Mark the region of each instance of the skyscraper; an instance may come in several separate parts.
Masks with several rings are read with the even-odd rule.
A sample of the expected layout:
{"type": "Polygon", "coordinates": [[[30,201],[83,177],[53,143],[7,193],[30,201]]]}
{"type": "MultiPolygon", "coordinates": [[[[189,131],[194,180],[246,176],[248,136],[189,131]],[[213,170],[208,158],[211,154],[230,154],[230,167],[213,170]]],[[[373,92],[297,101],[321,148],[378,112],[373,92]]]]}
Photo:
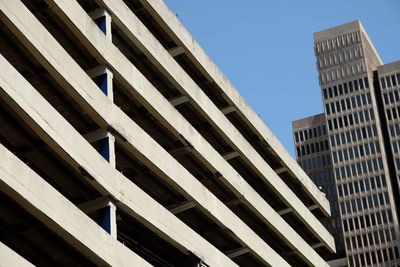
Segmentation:
{"type": "Polygon", "coordinates": [[[346,254],[349,266],[366,266],[378,264],[384,266],[397,266],[399,262],[398,242],[399,238],[398,227],[398,170],[400,166],[398,145],[399,119],[399,63],[384,65],[360,22],[355,21],[314,34],[314,45],[325,113],[293,122],[293,129],[297,160],[314,181],[326,194],[331,203],[332,219],[326,223],[335,237],[338,250],[338,258],[346,254]],[[326,131],[317,131],[320,127],[326,131]]]}

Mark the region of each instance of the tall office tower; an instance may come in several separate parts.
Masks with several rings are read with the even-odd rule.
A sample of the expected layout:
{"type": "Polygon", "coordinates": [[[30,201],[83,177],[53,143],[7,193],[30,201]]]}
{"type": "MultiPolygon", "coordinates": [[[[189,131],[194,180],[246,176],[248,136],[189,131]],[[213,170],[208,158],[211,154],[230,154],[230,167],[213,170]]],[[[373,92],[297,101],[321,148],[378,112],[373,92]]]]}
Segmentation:
{"type": "Polygon", "coordinates": [[[339,211],[338,198],[336,190],[336,185],[333,173],[333,169],[331,159],[331,153],[326,125],[325,114],[322,113],[314,116],[298,120],[293,122],[293,129],[295,141],[297,160],[299,164],[307,173],[315,184],[317,184],[330,202],[331,210],[331,217],[324,219],[323,223],[335,238],[336,254],[327,256],[326,258],[332,266],[346,266],[347,262],[345,258],[345,247],[343,241],[343,233],[341,227],[341,220],[339,211]]]}
{"type": "MultiPolygon", "coordinates": [[[[394,73],[395,66],[382,66],[382,62],[360,22],[356,21],[323,31],[314,34],[315,48],[319,78],[324,106],[324,114],[331,157],[333,174],[339,206],[339,212],[347,258],[349,266],[368,266],[372,265],[395,266],[399,265],[399,250],[398,215],[396,203],[398,196],[398,183],[393,161],[396,149],[391,150],[387,127],[396,131],[396,125],[393,120],[393,111],[398,111],[395,107],[395,95],[391,90],[397,91],[399,87],[393,87],[396,80],[394,73]],[[382,84],[382,93],[388,95],[388,100],[382,104],[381,91],[378,76],[382,77],[386,84],[382,84]],[[388,111],[383,114],[383,104],[388,111]],[[388,81],[392,88],[387,88],[388,81]],[[390,102],[390,97],[394,97],[393,102],[390,102]]],[[[305,155],[297,153],[297,157],[299,161],[304,159],[305,155]]],[[[322,181],[316,181],[317,185],[323,186],[322,181]]],[[[307,170],[307,166],[303,166],[311,176],[311,171],[307,170]]],[[[296,127],[294,135],[299,134],[296,127]]],[[[393,134],[392,141],[397,140],[393,134]]],[[[303,152],[301,147],[297,152],[303,152]]]]}
{"type": "MultiPolygon", "coordinates": [[[[378,104],[381,106],[381,110],[380,114],[382,118],[383,134],[389,141],[385,143],[388,157],[390,159],[389,164],[392,173],[391,175],[399,180],[400,176],[400,145],[399,141],[400,135],[400,98],[399,94],[400,82],[400,61],[399,61],[384,65],[378,67],[375,73],[375,83],[379,91],[380,98],[378,104]]],[[[395,196],[400,197],[399,188],[394,186],[393,189],[396,193],[395,196]]],[[[396,203],[400,203],[400,199],[396,199],[396,203]]]]}
{"type": "Polygon", "coordinates": [[[0,266],[156,266],[160,267],[299,266],[328,266],[323,257],[335,251],[334,239],[320,221],[330,216],[330,203],[189,33],[161,0],[1,0],[0,8],[0,266]]]}

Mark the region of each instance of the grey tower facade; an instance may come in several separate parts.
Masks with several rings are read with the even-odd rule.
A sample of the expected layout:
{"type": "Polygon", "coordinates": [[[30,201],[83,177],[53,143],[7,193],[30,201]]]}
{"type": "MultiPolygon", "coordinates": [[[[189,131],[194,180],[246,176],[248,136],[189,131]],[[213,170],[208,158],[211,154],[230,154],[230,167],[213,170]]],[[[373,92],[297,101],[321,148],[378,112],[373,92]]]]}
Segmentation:
{"type": "Polygon", "coordinates": [[[338,197],[336,189],[335,179],[333,173],[333,166],[331,160],[331,152],[326,125],[325,113],[302,119],[293,122],[296,152],[298,163],[308,174],[314,183],[318,185],[321,190],[326,196],[330,203],[331,211],[331,218],[326,218],[323,222],[325,226],[329,229],[335,240],[336,253],[325,258],[336,266],[346,266],[345,252],[345,248],[343,240],[343,232],[341,228],[341,219],[339,211],[338,197]]]}
{"type": "MultiPolygon", "coordinates": [[[[327,130],[326,136],[320,138],[328,139],[331,162],[332,179],[327,183],[314,179],[317,185],[324,187],[335,184],[335,192],[330,192],[324,189],[331,200],[331,206],[337,213],[333,213],[333,219],[329,226],[337,239],[343,236],[342,240],[336,240],[339,244],[343,241],[349,266],[397,266],[399,262],[398,241],[398,214],[396,207],[398,196],[398,183],[397,162],[398,154],[396,127],[399,131],[397,107],[399,95],[393,92],[398,92],[398,82],[397,78],[398,64],[384,65],[360,22],[355,21],[314,34],[315,52],[324,107],[324,117],[327,130]],[[341,218],[340,225],[336,225],[337,216],[341,218]],[[337,206],[334,197],[335,193],[337,197],[337,206]],[[343,233],[337,234],[338,228],[343,233]]],[[[306,157],[317,158],[317,153],[304,155],[300,143],[296,142],[297,156],[298,161],[303,164],[306,157]]],[[[293,123],[295,139],[300,130],[307,130],[307,123],[301,120],[293,123]]],[[[304,169],[312,177],[314,171],[303,165],[304,169]]],[[[315,125],[309,124],[310,129],[315,125]]]]}

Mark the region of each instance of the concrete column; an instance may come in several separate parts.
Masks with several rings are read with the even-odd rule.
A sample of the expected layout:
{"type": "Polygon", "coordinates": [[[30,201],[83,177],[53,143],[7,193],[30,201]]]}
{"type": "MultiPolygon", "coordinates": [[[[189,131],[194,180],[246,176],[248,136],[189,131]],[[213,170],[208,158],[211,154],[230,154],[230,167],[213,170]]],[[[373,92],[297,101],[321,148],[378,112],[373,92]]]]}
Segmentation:
{"type": "MultiPolygon", "coordinates": [[[[105,129],[99,129],[86,135],[86,140],[91,143],[98,142],[98,150],[102,157],[110,163],[114,168],[116,167],[115,152],[115,137],[105,129]]],[[[107,201],[107,203],[99,202],[95,205],[97,213],[97,223],[113,237],[117,239],[116,211],[116,207],[112,201],[107,201]]],[[[105,66],[101,65],[88,71],[88,75],[92,78],[102,92],[113,102],[113,73],[105,66]]],[[[101,16],[95,19],[100,28],[107,36],[111,36],[111,32],[106,25],[110,20],[109,15],[104,11],[98,10],[94,13],[101,16]]]]}
{"type": "Polygon", "coordinates": [[[102,198],[95,199],[79,205],[78,206],[84,213],[88,214],[92,214],[96,212],[97,223],[113,237],[117,238],[116,212],[116,207],[114,203],[111,198],[107,197],[100,197],[102,198]]]}
{"type": "Polygon", "coordinates": [[[95,10],[89,14],[98,26],[103,33],[107,36],[110,41],[112,40],[111,27],[111,17],[109,13],[104,8],[100,8],[95,10]]]}
{"type": "MultiPolygon", "coordinates": [[[[116,207],[114,203],[109,200],[105,202],[101,200],[96,200],[91,202],[91,207],[94,208],[97,213],[97,223],[113,237],[117,239],[116,207]]],[[[94,142],[98,141],[99,145],[98,149],[103,158],[105,159],[115,168],[116,164],[115,159],[115,137],[106,130],[100,129],[88,135],[90,139],[86,138],[90,142],[94,142]]],[[[88,71],[88,75],[92,78],[102,92],[113,102],[113,75],[110,69],[107,66],[101,65],[88,71]]],[[[100,29],[110,41],[112,41],[111,22],[111,17],[105,9],[100,8],[90,13],[90,15],[100,29]]]]}

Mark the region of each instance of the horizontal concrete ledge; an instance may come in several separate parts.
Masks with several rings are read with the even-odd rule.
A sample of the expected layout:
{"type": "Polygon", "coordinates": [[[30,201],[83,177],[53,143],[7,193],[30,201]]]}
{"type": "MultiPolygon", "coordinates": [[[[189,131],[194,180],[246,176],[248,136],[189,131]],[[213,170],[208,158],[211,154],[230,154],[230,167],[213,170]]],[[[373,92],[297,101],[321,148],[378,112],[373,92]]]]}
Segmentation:
{"type": "Polygon", "coordinates": [[[298,179],[307,194],[318,204],[320,209],[327,215],[330,215],[330,208],[328,200],[322,195],[318,189],[287,151],[271,131],[241,96],[238,92],[196,41],[176,17],[168,8],[164,2],[159,0],[139,0],[155,18],[155,19],[174,40],[181,46],[185,48],[186,53],[193,61],[199,69],[210,81],[216,83],[223,91],[227,98],[236,108],[236,112],[248,123],[249,127],[271,146],[272,149],[293,173],[295,178],[298,179]]]}
{"type": "MultiPolygon", "coordinates": [[[[119,58],[117,53],[114,53],[115,48],[111,46],[111,45],[105,42],[95,41],[94,43],[98,44],[102,44],[107,47],[110,47],[110,49],[105,49],[108,51],[107,54],[110,55],[110,58],[119,58]]],[[[119,121],[117,114],[114,114],[113,119],[113,121],[118,122],[118,124],[123,126],[119,127],[119,128],[122,133],[125,132],[133,132],[127,128],[130,128],[128,127],[124,127],[124,125],[129,125],[129,123],[123,124],[119,121]]],[[[116,76],[118,72],[121,72],[120,66],[122,66],[123,65],[113,64],[112,62],[108,64],[115,70],[115,74],[116,76]]],[[[68,12],[71,11],[67,8],[62,8],[62,12],[68,12]]],[[[82,16],[77,16],[81,19],[84,20],[85,18],[84,13],[82,13],[82,16]]],[[[140,83],[140,79],[135,79],[135,84],[140,83]]],[[[129,71],[130,75],[127,75],[131,78],[134,72],[129,71]]],[[[89,34],[85,31],[90,29],[88,29],[88,28],[84,28],[83,30],[85,34],[89,34]]],[[[163,106],[163,108],[171,106],[168,103],[163,106]]],[[[292,238],[292,234],[288,234],[286,238],[292,238]]],[[[96,31],[94,30],[89,32],[92,34],[95,35],[96,31]]],[[[125,65],[124,69],[127,70],[131,70],[126,66],[130,65],[125,65]]],[[[75,82],[79,83],[79,80],[85,80],[83,79],[77,79],[75,82]]],[[[91,24],[86,22],[82,24],[85,25],[89,25],[91,24]]],[[[121,60],[117,60],[117,61],[126,63],[122,59],[121,60]]],[[[157,100],[162,99],[157,97],[153,97],[153,99],[156,98],[157,100]]],[[[299,242],[293,241],[293,244],[297,244],[299,242]]],[[[170,110],[167,111],[169,112],[161,112],[170,114],[170,110]]],[[[82,93],[82,95],[88,94],[88,92],[84,92],[86,93],[82,93]]],[[[62,74],[65,76],[70,76],[67,74],[62,74]]],[[[84,88],[89,88],[88,86],[84,86],[84,88]]],[[[152,90],[144,90],[149,92],[152,90]]],[[[123,71],[122,72],[123,74],[127,74],[123,71]]],[[[73,1],[69,2],[67,3],[73,3],[73,1]]],[[[79,23],[78,26],[82,26],[79,23]]],[[[148,88],[144,86],[143,86],[143,88],[148,88]]],[[[310,254],[308,253],[306,254],[302,254],[305,255],[310,254]]],[[[98,38],[100,39],[101,34],[98,38]]],[[[129,138],[125,135],[128,140],[129,138]]],[[[203,206],[205,205],[199,205],[201,206],[199,207],[203,206]]],[[[304,245],[308,247],[305,243],[304,245]]],[[[102,49],[99,50],[103,51],[102,49]]],[[[76,19],[76,17],[73,18],[76,19]]],[[[111,123],[111,121],[108,122],[111,123]]],[[[129,144],[126,145],[129,146],[129,144]]],[[[116,59],[111,59],[114,60],[116,59]]],[[[190,194],[193,195],[195,194],[190,194]]]]}
{"type": "MultiPolygon", "coordinates": [[[[68,77],[67,81],[71,86],[65,89],[70,93],[72,88],[86,97],[92,108],[104,118],[108,125],[112,125],[124,135],[127,141],[122,144],[128,152],[137,156],[161,178],[177,190],[185,197],[196,202],[202,213],[217,224],[228,228],[236,240],[249,246],[253,255],[266,264],[273,263],[288,265],[274,250],[258,236],[237,216],[225,206],[187,170],[169,154],[153,139],[107,98],[97,87],[90,78],[46,30],[34,16],[22,5],[16,5],[19,1],[15,0],[12,5],[5,6],[10,10],[4,8],[7,18],[18,17],[11,22],[17,24],[16,34],[21,37],[17,30],[27,30],[22,34],[28,38],[27,43],[33,42],[36,47],[39,61],[43,64],[50,63],[49,72],[55,77],[68,77]],[[82,91],[82,87],[90,92],[92,97],[82,91]],[[43,57],[48,61],[43,63],[43,57]],[[34,35],[30,30],[34,31],[34,35]]],[[[42,130],[47,133],[53,132],[52,138],[57,140],[56,145],[66,142],[71,150],[75,150],[76,158],[89,151],[96,151],[74,130],[67,136],[66,129],[71,127],[60,114],[55,111],[26,81],[19,77],[18,81],[25,85],[12,86],[30,92],[25,95],[35,95],[35,102],[29,102],[22,96],[16,96],[11,87],[6,89],[12,99],[19,98],[20,102],[35,110],[35,112],[24,111],[34,117],[34,122],[40,121],[42,130]],[[78,146],[78,140],[82,143],[78,146]],[[48,118],[50,112],[52,117],[48,118]]],[[[218,250],[176,217],[160,205],[157,210],[154,202],[152,210],[149,206],[146,213],[157,217],[147,221],[148,224],[162,224],[164,228],[169,226],[170,239],[176,242],[190,243],[188,250],[192,252],[191,247],[200,245],[207,247],[202,250],[196,250],[192,253],[204,258],[206,263],[211,264],[217,260],[207,258],[218,256],[220,261],[224,261],[226,265],[232,265],[228,257],[212,250],[218,250]],[[161,220],[160,216],[163,212],[176,219],[161,220]],[[183,234],[183,225],[190,234],[183,234]],[[176,228],[182,233],[176,234],[176,228]]],[[[122,193],[135,185],[121,175],[120,179],[125,181],[126,190],[108,187],[107,194],[112,195],[117,201],[121,198],[137,198],[136,202],[146,203],[146,198],[134,192],[122,193]]],[[[102,187],[111,185],[110,179],[105,178],[103,173],[98,177],[94,174],[100,167],[93,167],[85,169],[94,179],[93,183],[99,183],[102,187]]],[[[68,0],[50,1],[52,5],[66,5],[62,10],[68,11],[72,7],[80,7],[76,1],[68,0]]],[[[91,32],[97,32],[103,39],[105,37],[83,9],[78,9],[82,14],[76,16],[90,19],[91,32]]],[[[118,208],[125,205],[121,200],[117,204],[118,208]]],[[[87,165],[90,156],[86,156],[84,160],[87,165]]],[[[115,173],[105,177],[112,177],[116,180],[115,173]]],[[[144,216],[143,211],[135,216],[144,216]]],[[[15,71],[11,65],[9,71],[15,71]]],[[[131,208],[130,212],[135,209],[131,208]]],[[[168,234],[164,232],[164,236],[168,234]]]]}
{"type": "Polygon", "coordinates": [[[224,159],[228,161],[229,160],[233,159],[240,156],[240,153],[237,151],[232,151],[234,152],[225,153],[227,154],[222,155],[224,159]]]}
{"type": "MultiPolygon", "coordinates": [[[[232,124],[226,118],[198,86],[185,72],[181,71],[181,67],[169,57],[168,53],[157,41],[151,34],[121,1],[99,0],[95,1],[113,11],[113,21],[121,27],[134,44],[140,42],[140,46],[147,48],[143,52],[147,53],[149,59],[164,72],[172,76],[175,81],[177,88],[182,88],[184,94],[191,95],[193,105],[199,105],[200,111],[213,120],[211,122],[226,140],[234,146],[236,150],[241,152],[242,157],[262,178],[265,183],[272,187],[280,198],[295,210],[294,214],[301,219],[311,232],[326,243],[328,249],[334,252],[334,243],[333,239],[328,232],[318,220],[307,209],[300,200],[282,180],[270,167],[232,124]],[[136,38],[140,38],[139,42],[136,38]]],[[[150,96],[152,91],[149,84],[146,91],[133,87],[148,103],[143,103],[146,105],[151,105],[153,109],[160,113],[156,115],[164,117],[169,114],[173,112],[164,106],[159,97],[150,96]]],[[[102,50],[102,56],[107,62],[112,67],[121,74],[122,78],[133,84],[138,83],[141,75],[134,81],[127,78],[133,76],[124,71],[122,60],[116,60],[110,57],[110,49],[102,50]]],[[[90,34],[81,26],[86,24],[83,17],[81,24],[74,23],[82,31],[99,52],[102,47],[96,46],[98,42],[93,34],[90,34]]],[[[178,123],[174,124],[172,120],[165,119],[174,126],[182,124],[178,123]]],[[[144,88],[147,84],[147,80],[141,82],[144,88]]],[[[153,94],[157,95],[159,91],[155,91],[153,94]]],[[[114,57],[120,56],[114,53],[114,57]]],[[[127,65],[131,64],[128,60],[127,65]]],[[[320,190],[316,193],[320,194],[320,190]]]]}
{"type": "MultiPolygon", "coordinates": [[[[275,191],[282,201],[295,210],[294,214],[302,221],[317,238],[325,242],[329,250],[334,251],[334,240],[320,222],[307,209],[300,200],[282,180],[262,158],[257,152],[204,93],[199,87],[168,54],[168,53],[162,46],[146,28],[120,0],[95,0],[101,5],[113,11],[113,21],[123,30],[133,43],[137,44],[141,47],[146,47],[142,50],[147,56],[163,73],[167,73],[172,77],[171,81],[175,84],[176,88],[181,88],[183,94],[189,95],[193,101],[191,103],[204,115],[227,142],[232,145],[234,149],[242,155],[242,159],[256,172],[263,181],[275,191]]],[[[175,119],[168,119],[167,115],[175,113],[171,110],[169,110],[159,97],[151,96],[151,88],[147,85],[148,90],[141,90],[132,85],[138,83],[139,79],[133,80],[129,80],[129,76],[123,67],[122,60],[116,60],[108,56],[110,49],[102,50],[102,57],[128,82],[130,82],[133,91],[137,91],[148,102],[143,105],[151,105],[152,108],[171,125],[180,131],[182,135],[194,144],[194,140],[198,139],[185,133],[184,123],[177,123],[177,115],[173,116],[175,119]]],[[[93,34],[88,34],[82,26],[86,24],[82,18],[80,31],[85,32],[88,39],[94,45],[98,42],[93,34]]],[[[99,51],[102,47],[95,46],[99,51]]],[[[158,95],[158,90],[152,94],[158,95]]],[[[195,147],[199,152],[201,147],[195,147]]],[[[212,164],[217,169],[218,165],[212,164]]],[[[147,81],[141,82],[146,85],[147,81]]],[[[118,56],[115,52],[114,57],[118,56]]],[[[129,61],[124,63],[131,64],[129,61]]]]}
{"type": "MultiPolygon", "coordinates": [[[[119,119],[123,118],[125,121],[125,117],[122,116],[121,118],[119,117],[121,113],[115,112],[114,107],[113,108],[109,108],[109,105],[105,105],[100,108],[100,109],[104,109],[106,110],[104,114],[108,112],[111,112],[109,113],[113,114],[113,118],[114,122],[117,122],[119,119]]],[[[129,138],[130,139],[128,134],[124,133],[123,127],[119,127],[120,131],[124,134],[126,140],[129,141],[129,138]]],[[[80,79],[77,79],[76,81],[72,81],[72,83],[75,82],[75,84],[76,86],[78,82],[79,84],[80,79]]],[[[66,77],[73,78],[69,75],[63,75],[66,77]]],[[[95,31],[95,28],[93,28],[93,31],[95,31]]],[[[133,139],[131,139],[130,141],[131,143],[133,139]]],[[[46,50],[46,48],[43,49],[46,50]]],[[[126,128],[129,129],[129,128],[130,127],[126,128]]],[[[89,170],[88,170],[89,172],[91,171],[89,170]]],[[[96,179],[95,176],[94,179],[96,179]]],[[[96,99],[97,101],[97,96],[96,99]]],[[[124,125],[126,124],[121,124],[124,125]]],[[[129,123],[128,125],[130,125],[129,123]]]]}
{"type": "Polygon", "coordinates": [[[178,47],[180,46],[168,49],[168,51],[172,57],[175,57],[184,53],[185,53],[185,49],[182,47],[178,47]]]}
{"type": "MultiPolygon", "coordinates": [[[[226,209],[223,209],[215,198],[213,197],[203,188],[193,191],[195,187],[198,187],[196,180],[190,179],[188,175],[184,173],[180,166],[172,162],[167,168],[162,170],[169,176],[166,180],[171,184],[171,178],[174,187],[179,187],[186,194],[185,190],[191,189],[189,197],[200,203],[199,207],[204,208],[209,212],[210,208],[218,209],[218,211],[209,213],[213,216],[223,224],[229,227],[235,235],[240,234],[243,240],[250,239],[247,235],[254,235],[240,221],[236,221],[236,217],[228,213],[226,209]],[[174,172],[182,172],[179,174],[170,175],[171,170],[171,166],[176,166],[174,172]],[[185,177],[185,181],[181,182],[176,182],[185,177]],[[243,233],[247,232],[246,235],[235,229],[240,229],[243,233]],[[227,220],[235,220],[236,224],[227,220]],[[195,197],[199,194],[204,194],[200,197],[195,197]],[[215,202],[214,208],[211,203],[215,202]],[[190,186],[186,184],[191,181],[190,186]],[[168,173],[164,171],[168,169],[168,173]]],[[[134,123],[123,114],[108,103],[99,103],[88,100],[91,104],[109,124],[118,125],[118,129],[122,132],[127,140],[126,144],[128,151],[132,150],[132,146],[139,146],[139,151],[144,154],[144,157],[151,162],[155,161],[157,163],[152,163],[159,167],[170,162],[170,157],[166,155],[159,149],[156,154],[153,149],[157,148],[153,141],[148,140],[142,132],[134,123]],[[141,147],[140,143],[147,144],[147,147],[141,147]],[[142,133],[144,141],[140,142],[142,133]],[[147,155],[151,152],[151,158],[147,155]],[[152,152],[147,151],[149,148],[152,152]]],[[[70,77],[69,82],[74,85],[75,89],[85,96],[95,91],[99,91],[91,86],[89,80],[77,70],[74,70],[72,76],[69,68],[67,69],[60,66],[57,62],[51,61],[54,65],[52,66],[62,73],[61,76],[70,77]],[[82,76],[77,77],[78,74],[82,76]]],[[[255,250],[257,240],[260,246],[265,246],[264,251],[258,249],[257,253],[265,254],[268,249],[265,245],[260,245],[262,244],[257,237],[252,238],[252,245],[249,246],[251,250],[255,250]]],[[[45,54],[48,52],[51,41],[47,39],[45,47],[41,47],[40,52],[45,54]]],[[[70,59],[64,58],[64,65],[68,63],[71,67],[75,65],[70,59]]],[[[60,51],[54,52],[57,46],[53,44],[51,51],[58,54],[58,58],[63,53],[60,51]]],[[[103,37],[93,26],[90,32],[94,34],[99,33],[98,38],[103,37]]],[[[115,71],[115,77],[120,70],[113,64],[109,64],[115,71]]],[[[113,55],[115,48],[110,48],[107,53],[116,57],[118,54],[113,55]]],[[[273,260],[273,252],[271,251],[265,258],[273,260]]],[[[91,99],[96,99],[98,102],[101,97],[95,94],[91,99]]],[[[67,12],[72,8],[61,8],[62,11],[67,12]]],[[[83,12],[81,16],[77,16],[82,19],[86,19],[83,12]]],[[[68,1],[68,5],[73,5],[74,1],[68,1]]],[[[106,42],[101,43],[107,46],[111,44],[106,42]]],[[[126,65],[126,70],[130,70],[129,65],[126,65]]],[[[130,78],[134,72],[130,72],[130,78]]],[[[171,106],[167,104],[164,106],[168,107],[171,106]]],[[[85,28],[85,32],[90,28],[85,28]]],[[[51,60],[51,56],[48,56],[49,60],[51,60]]],[[[135,79],[137,83],[140,80],[135,79]]],[[[86,23],[84,25],[92,25],[86,23]]],[[[84,10],[79,11],[84,12],[84,10]]]]}
{"type": "Polygon", "coordinates": [[[177,97],[169,100],[172,106],[173,105],[174,107],[185,103],[190,101],[189,97],[184,95],[177,97]]]}
{"type": "MultiPolygon", "coordinates": [[[[183,251],[192,253],[210,265],[221,266],[237,266],[232,261],[148,195],[114,168],[74,129],[0,54],[0,66],[5,67],[0,74],[0,96],[21,114],[26,123],[62,158],[69,164],[77,170],[81,168],[91,177],[90,181],[97,190],[105,195],[110,195],[116,202],[117,207],[133,217],[141,221],[144,225],[164,239],[183,251]]],[[[109,109],[111,102],[93,83],[93,87],[99,95],[98,104],[108,114],[113,114],[118,108],[114,106],[115,111],[109,109]]],[[[26,10],[20,6],[16,6],[19,14],[26,10]]],[[[2,4],[0,0],[0,10],[4,10],[2,4]]],[[[132,129],[132,136],[137,132],[132,129]]],[[[36,24],[34,29],[41,28],[36,24]]],[[[120,264],[112,264],[112,266],[120,266],[120,264]]],[[[13,5],[18,2],[14,0],[13,5]]],[[[25,19],[29,17],[26,13],[25,19]]]]}
{"type": "Polygon", "coordinates": [[[240,248],[225,252],[225,253],[228,257],[232,259],[233,258],[235,258],[242,255],[250,252],[250,250],[249,249],[244,247],[245,248],[240,248]]]}
{"type": "Polygon", "coordinates": [[[196,207],[196,203],[195,203],[192,201],[186,201],[172,207],[168,208],[169,209],[171,213],[175,214],[175,215],[190,209],[196,207]]]}
{"type": "Polygon", "coordinates": [[[228,114],[236,111],[236,107],[232,106],[227,106],[229,107],[222,108],[221,111],[224,115],[227,115],[228,114]]]}
{"type": "MultiPolygon", "coordinates": [[[[116,266],[152,266],[106,232],[63,196],[13,154],[0,144],[0,186],[2,190],[53,231],[87,257],[99,265],[116,266]]],[[[20,266],[19,264],[1,265],[4,266],[20,266]]],[[[0,264],[3,259],[0,254],[0,264]]]]}
{"type": "MultiPolygon", "coordinates": [[[[162,116],[168,123],[174,127],[195,147],[195,142],[202,145],[196,146],[196,150],[202,155],[211,155],[204,157],[217,169],[221,168],[221,164],[212,162],[218,155],[208,153],[209,145],[200,135],[195,135],[196,131],[190,129],[190,124],[186,122],[178,112],[165,102],[159,92],[148,83],[139,73],[133,76],[137,71],[131,63],[126,59],[110,44],[104,43],[104,47],[97,46],[96,44],[102,43],[98,40],[103,36],[97,36],[95,32],[88,32],[89,28],[85,27],[89,22],[85,20],[85,16],[83,15],[75,18],[73,22],[80,32],[78,36],[84,42],[91,42],[90,51],[97,49],[101,54],[101,61],[106,60],[107,64],[115,70],[114,75],[123,81],[131,94],[138,93],[149,102],[145,104],[150,106],[158,112],[157,116],[162,116]]],[[[67,8],[59,3],[60,12],[65,12],[69,17],[71,13],[77,13],[73,10],[78,9],[71,4],[67,8]]],[[[109,8],[113,13],[115,17],[114,21],[119,24],[118,19],[122,20],[127,16],[116,13],[116,10],[129,10],[126,8],[109,8]]],[[[289,234],[283,235],[285,239],[291,239],[293,235],[289,234]]],[[[126,26],[130,29],[137,27],[137,22],[132,25],[126,26]]],[[[110,3],[116,4],[122,1],[107,1],[110,3]]],[[[327,231],[322,226],[317,230],[327,231]]],[[[299,244],[293,240],[292,244],[299,244]]],[[[278,231],[283,227],[277,227],[278,231]]],[[[71,30],[76,30],[72,26],[71,30]]],[[[225,176],[232,177],[230,174],[225,176]]],[[[311,217],[308,221],[312,220],[311,217]]],[[[238,176],[236,173],[234,176],[238,176]]],[[[244,184],[242,182],[238,184],[244,184]]],[[[308,255],[308,253],[302,255],[308,255]]]]}
{"type": "Polygon", "coordinates": [[[1,242],[0,243],[0,266],[6,267],[10,267],[14,266],[19,267],[33,267],[35,266],[25,259],[8,247],[1,242]]]}
{"type": "Polygon", "coordinates": [[[79,204],[78,207],[80,210],[87,214],[105,207],[109,206],[113,202],[111,198],[106,196],[107,197],[102,197],[83,203],[79,204]]]}

